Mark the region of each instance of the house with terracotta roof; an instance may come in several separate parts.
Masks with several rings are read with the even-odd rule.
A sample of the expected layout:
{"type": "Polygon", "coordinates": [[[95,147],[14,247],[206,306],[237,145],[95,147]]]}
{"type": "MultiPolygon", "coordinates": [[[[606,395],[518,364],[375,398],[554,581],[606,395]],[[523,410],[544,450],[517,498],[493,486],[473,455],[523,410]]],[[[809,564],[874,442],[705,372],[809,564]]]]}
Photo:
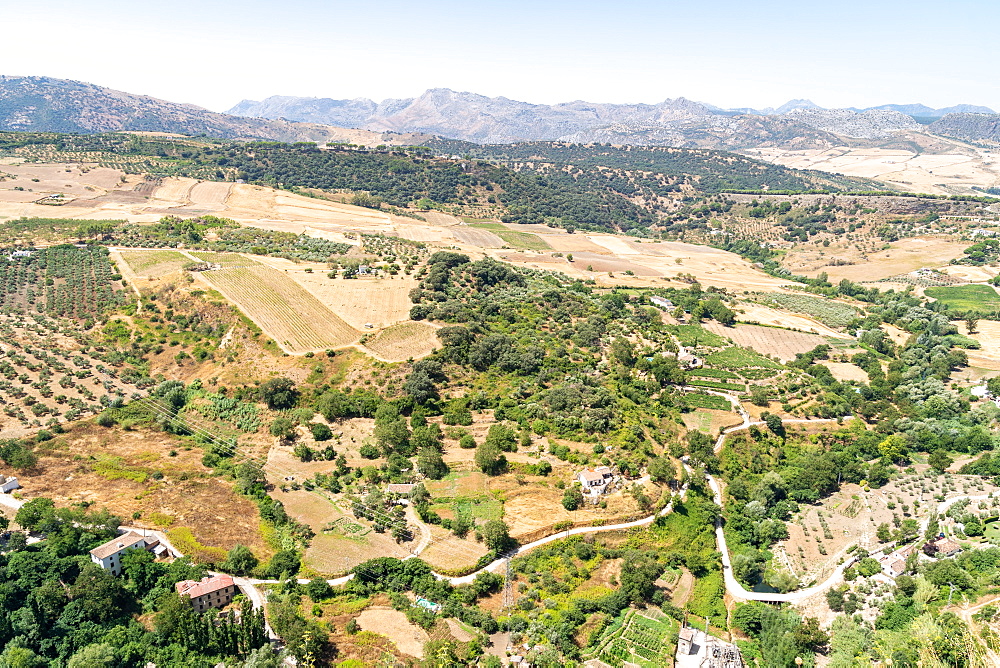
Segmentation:
{"type": "Polygon", "coordinates": [[[957,543],[945,537],[942,537],[937,540],[925,544],[922,549],[927,556],[937,556],[950,557],[955,555],[962,551],[961,546],[957,543]]]}
{"type": "Polygon", "coordinates": [[[606,492],[609,485],[613,482],[614,476],[612,469],[606,465],[594,468],[588,468],[578,473],[578,479],[581,485],[584,496],[592,502],[596,504],[598,498],[606,492]]]}
{"type": "Polygon", "coordinates": [[[121,559],[125,552],[134,549],[155,550],[159,545],[159,541],[154,538],[148,538],[131,531],[95,548],[90,551],[92,561],[116,576],[121,573],[121,559]]]}
{"type": "Polygon", "coordinates": [[[232,578],[227,575],[214,575],[197,581],[187,580],[176,583],[175,588],[181,597],[188,597],[192,606],[196,612],[202,612],[210,608],[221,608],[230,603],[238,592],[237,588],[232,578]]]}

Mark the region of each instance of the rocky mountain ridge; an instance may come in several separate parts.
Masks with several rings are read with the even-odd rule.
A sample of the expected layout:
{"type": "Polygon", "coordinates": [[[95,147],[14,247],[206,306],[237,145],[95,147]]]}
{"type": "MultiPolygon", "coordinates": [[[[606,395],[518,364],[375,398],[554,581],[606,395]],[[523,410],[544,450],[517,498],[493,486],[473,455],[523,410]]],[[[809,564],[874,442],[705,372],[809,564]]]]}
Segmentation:
{"type": "MultiPolygon", "coordinates": [[[[228,111],[233,114],[350,126],[376,131],[421,132],[483,144],[552,140],[644,145],[693,146],[735,150],[754,147],[821,148],[844,143],[838,137],[863,140],[880,140],[899,132],[920,130],[921,125],[910,112],[919,115],[924,122],[947,110],[935,110],[923,105],[889,105],[865,109],[824,109],[806,99],[792,100],[775,109],[725,109],[683,98],[668,99],[656,104],[616,104],[579,101],[551,105],[537,104],[439,88],[429,90],[417,98],[374,101],[365,99],[345,100],[275,96],[258,102],[245,100],[228,111]]],[[[950,109],[987,109],[961,104],[950,109]]]]}
{"type": "Polygon", "coordinates": [[[129,131],[159,132],[208,136],[227,139],[265,139],[291,142],[302,141],[320,142],[343,141],[362,143],[406,144],[419,143],[427,139],[421,135],[390,136],[386,134],[344,129],[316,123],[291,122],[286,120],[247,117],[213,112],[194,105],[171,102],[144,95],[136,95],[83,82],[45,77],[24,77],[0,76],[0,131],[48,131],[82,133],[129,131]]]}

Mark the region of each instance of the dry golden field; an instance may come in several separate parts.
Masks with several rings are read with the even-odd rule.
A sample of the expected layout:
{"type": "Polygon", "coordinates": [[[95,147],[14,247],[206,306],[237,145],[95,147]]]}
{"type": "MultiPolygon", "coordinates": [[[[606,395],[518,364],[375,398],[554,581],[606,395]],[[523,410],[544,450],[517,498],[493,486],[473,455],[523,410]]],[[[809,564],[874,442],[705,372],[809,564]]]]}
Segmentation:
{"type": "MultiPolygon", "coordinates": [[[[241,256],[231,256],[221,269],[197,273],[198,279],[221,293],[252,320],[286,352],[299,353],[340,347],[351,344],[360,337],[360,333],[331,311],[314,296],[284,273],[241,256]]],[[[215,262],[219,254],[191,253],[193,257],[215,262]]]]}
{"type": "Polygon", "coordinates": [[[144,278],[158,278],[180,270],[187,264],[192,262],[191,258],[178,251],[164,250],[135,250],[121,249],[113,253],[124,261],[135,275],[144,278]]]}
{"type": "Polygon", "coordinates": [[[814,276],[824,271],[834,283],[844,278],[857,282],[874,281],[901,275],[923,268],[934,268],[949,264],[951,259],[962,256],[969,243],[944,236],[929,236],[902,239],[891,244],[891,248],[863,253],[854,248],[842,248],[833,244],[828,248],[819,249],[812,247],[793,248],[784,257],[781,264],[796,274],[814,276]],[[854,263],[840,266],[830,265],[833,258],[854,263]]]}
{"type": "Polygon", "coordinates": [[[776,148],[745,150],[746,154],[774,163],[798,169],[810,169],[881,180],[905,191],[939,194],[977,194],[973,187],[988,188],[1000,183],[1000,172],[997,168],[998,155],[995,149],[978,148],[953,140],[952,146],[940,149],[945,152],[931,152],[895,149],[838,147],[793,151],[776,148]]]}
{"type": "Polygon", "coordinates": [[[417,359],[427,356],[440,345],[436,335],[438,327],[425,322],[410,321],[396,324],[381,331],[363,346],[378,358],[388,362],[399,362],[411,359],[417,359]]]}

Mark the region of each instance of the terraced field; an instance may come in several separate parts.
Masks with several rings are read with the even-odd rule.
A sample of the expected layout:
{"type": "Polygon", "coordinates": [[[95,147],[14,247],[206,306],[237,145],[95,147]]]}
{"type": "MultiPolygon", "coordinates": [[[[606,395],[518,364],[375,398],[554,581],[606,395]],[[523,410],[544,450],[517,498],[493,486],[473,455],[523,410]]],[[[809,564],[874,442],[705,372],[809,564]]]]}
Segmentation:
{"type": "Polygon", "coordinates": [[[221,254],[200,253],[195,256],[214,263],[223,260],[221,269],[201,272],[197,275],[232,302],[284,350],[290,353],[301,353],[345,346],[356,341],[361,334],[335,314],[301,286],[282,272],[244,257],[234,255],[217,257],[221,254]]]}

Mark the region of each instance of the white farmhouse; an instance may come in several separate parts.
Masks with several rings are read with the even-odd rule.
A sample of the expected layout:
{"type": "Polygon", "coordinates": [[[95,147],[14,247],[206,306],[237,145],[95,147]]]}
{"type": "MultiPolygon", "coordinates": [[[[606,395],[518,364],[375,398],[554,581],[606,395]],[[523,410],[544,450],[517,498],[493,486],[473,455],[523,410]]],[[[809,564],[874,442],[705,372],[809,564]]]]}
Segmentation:
{"type": "Polygon", "coordinates": [[[21,487],[16,477],[10,476],[0,475],[0,493],[8,493],[13,490],[18,489],[21,487]]]}
{"type": "Polygon", "coordinates": [[[129,532],[89,551],[92,561],[117,576],[121,573],[121,559],[125,552],[132,549],[139,549],[152,550],[160,544],[156,538],[147,538],[134,532],[129,532]]]}
{"type": "Polygon", "coordinates": [[[610,467],[602,466],[591,469],[589,468],[582,471],[578,474],[578,480],[580,481],[584,497],[592,503],[596,503],[598,498],[605,493],[614,476],[610,467]]]}

